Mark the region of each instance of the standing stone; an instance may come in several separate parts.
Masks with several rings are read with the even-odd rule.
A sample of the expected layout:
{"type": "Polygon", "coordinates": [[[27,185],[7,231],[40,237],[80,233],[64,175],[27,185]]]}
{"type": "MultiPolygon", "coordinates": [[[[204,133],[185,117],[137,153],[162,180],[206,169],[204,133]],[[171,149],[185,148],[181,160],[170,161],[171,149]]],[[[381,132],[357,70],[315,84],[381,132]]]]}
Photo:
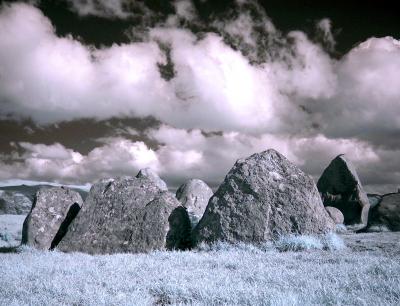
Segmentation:
{"type": "Polygon", "coordinates": [[[388,194],[383,196],[381,201],[379,205],[372,209],[371,214],[371,225],[378,226],[383,226],[387,228],[392,231],[400,231],[400,193],[394,193],[388,194]]]}
{"type": "Polygon", "coordinates": [[[325,208],[331,218],[332,218],[336,225],[337,224],[343,224],[344,222],[344,217],[341,211],[338,209],[334,207],[327,206],[325,208]]]}
{"type": "Polygon", "coordinates": [[[70,252],[75,251],[96,254],[129,253],[148,252],[153,250],[174,249],[185,249],[191,247],[190,228],[190,221],[186,209],[182,207],[173,194],[162,190],[151,180],[144,177],[135,178],[129,177],[102,180],[93,185],[80,213],[71,225],[70,229],[58,247],[61,251],[70,252]]]}
{"type": "Polygon", "coordinates": [[[191,179],[179,187],[176,193],[177,198],[188,211],[192,226],[193,229],[197,224],[203,215],[209,201],[213,194],[212,190],[206,183],[201,180],[197,179],[191,179]]]}
{"type": "Polygon", "coordinates": [[[378,203],[380,203],[382,199],[382,195],[374,194],[367,194],[368,199],[370,204],[370,209],[374,208],[376,206],[380,204],[378,203]]]}
{"type": "Polygon", "coordinates": [[[228,174],[223,182],[210,200],[203,217],[194,230],[194,235],[197,242],[211,242],[219,240],[230,242],[240,241],[249,242],[261,242],[277,238],[281,235],[290,234],[312,234],[323,233],[334,230],[335,226],[333,221],[325,210],[313,179],[304,173],[275,150],[271,149],[260,153],[254,154],[246,159],[238,160],[228,174]]]}
{"type": "Polygon", "coordinates": [[[6,191],[0,190],[0,214],[24,215],[27,215],[31,209],[32,203],[31,199],[30,199],[22,193],[10,191],[6,191]]]}
{"type": "Polygon", "coordinates": [[[41,188],[37,193],[31,210],[24,222],[22,233],[22,243],[34,247],[38,249],[47,250],[54,248],[68,229],[69,224],[79,211],[82,204],[82,199],[78,192],[62,187],[54,187],[50,188],[41,188]]]}
{"type": "Polygon", "coordinates": [[[145,178],[150,180],[159,188],[164,191],[168,191],[168,188],[166,183],[160,178],[156,172],[155,172],[150,168],[145,168],[141,170],[140,170],[137,175],[136,178],[145,178]]]}
{"type": "Polygon", "coordinates": [[[368,216],[370,207],[370,203],[359,179],[355,169],[351,162],[346,159],[344,155],[339,155],[334,159],[324,171],[317,184],[318,189],[321,194],[322,199],[325,206],[330,206],[338,208],[344,214],[344,221],[346,225],[358,225],[359,230],[368,224],[368,216]]]}

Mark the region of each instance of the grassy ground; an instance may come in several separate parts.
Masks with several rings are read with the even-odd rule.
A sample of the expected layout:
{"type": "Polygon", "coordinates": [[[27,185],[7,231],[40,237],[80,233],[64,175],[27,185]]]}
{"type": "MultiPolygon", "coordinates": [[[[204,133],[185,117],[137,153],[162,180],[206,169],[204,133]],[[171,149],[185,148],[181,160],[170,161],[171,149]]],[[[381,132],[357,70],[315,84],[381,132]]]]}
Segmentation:
{"type": "MultiPolygon", "coordinates": [[[[400,233],[382,233],[343,236],[349,248],[334,251],[311,250],[279,252],[277,247],[299,244],[286,240],[274,246],[266,245],[259,247],[240,245],[234,247],[221,244],[213,248],[187,252],[156,252],[149,254],[128,254],[93,256],[82,254],[66,254],[58,252],[42,252],[24,249],[19,254],[0,254],[0,305],[176,305],[186,304],[201,305],[400,305],[400,233]]],[[[316,243],[307,241],[305,245],[312,245],[316,243]]]]}

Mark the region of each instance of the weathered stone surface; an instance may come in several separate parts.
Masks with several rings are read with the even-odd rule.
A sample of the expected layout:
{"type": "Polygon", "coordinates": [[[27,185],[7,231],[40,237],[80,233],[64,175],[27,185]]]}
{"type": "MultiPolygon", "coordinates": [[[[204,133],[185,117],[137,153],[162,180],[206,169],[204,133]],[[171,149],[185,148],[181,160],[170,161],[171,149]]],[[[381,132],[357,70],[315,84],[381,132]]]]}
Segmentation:
{"type": "Polygon", "coordinates": [[[193,229],[197,224],[203,215],[209,201],[213,194],[212,190],[206,183],[201,180],[197,179],[191,179],[179,187],[176,193],[177,198],[188,211],[193,229]]]}
{"type": "Polygon", "coordinates": [[[168,191],[168,188],[166,183],[160,178],[156,172],[155,172],[150,168],[145,168],[141,170],[140,170],[136,177],[137,178],[145,178],[152,181],[157,187],[164,191],[168,191]]]}
{"type": "Polygon", "coordinates": [[[27,216],[21,215],[9,215],[5,214],[0,216],[0,254],[1,252],[1,248],[17,247],[21,244],[22,230],[23,223],[26,217],[27,216]]]}
{"type": "Polygon", "coordinates": [[[337,224],[343,224],[344,222],[344,217],[341,211],[338,209],[334,207],[327,206],[325,208],[331,218],[332,218],[336,225],[337,224]]]}
{"type": "Polygon", "coordinates": [[[346,159],[344,155],[339,155],[334,159],[324,171],[317,184],[318,189],[321,194],[322,199],[325,206],[331,206],[339,209],[344,214],[344,223],[347,225],[359,225],[359,230],[368,224],[368,216],[370,207],[370,203],[359,179],[355,169],[351,162],[346,159]]]}
{"type": "Polygon", "coordinates": [[[382,226],[387,228],[392,231],[400,231],[400,193],[394,193],[388,194],[383,196],[381,201],[379,205],[372,209],[371,213],[371,217],[370,224],[376,228],[376,226],[382,226]]]}
{"type": "Polygon", "coordinates": [[[53,187],[51,188],[43,188],[38,191],[30,212],[24,221],[22,235],[22,243],[40,249],[47,250],[52,248],[57,245],[57,244],[65,233],[69,224],[78,212],[82,204],[82,199],[78,192],[62,187],[53,187]]]}
{"type": "Polygon", "coordinates": [[[313,234],[333,231],[336,226],[325,210],[313,179],[307,175],[276,151],[271,149],[251,156],[245,159],[237,161],[226,177],[224,181],[210,200],[203,217],[194,230],[194,236],[196,241],[212,242],[218,240],[233,242],[237,241],[252,242],[260,242],[276,238],[281,235],[290,233],[299,234],[313,234]]]}
{"type": "Polygon", "coordinates": [[[57,248],[67,252],[76,251],[94,254],[130,253],[147,252],[154,250],[173,249],[184,249],[190,247],[190,221],[186,209],[182,207],[173,194],[162,190],[151,180],[144,177],[137,178],[129,177],[123,177],[114,179],[102,180],[94,184],[78,216],[72,223],[68,232],[57,248]]]}
{"type": "Polygon", "coordinates": [[[0,190],[0,214],[24,215],[28,214],[30,210],[32,205],[32,201],[26,196],[20,193],[11,191],[4,191],[0,190]]]}

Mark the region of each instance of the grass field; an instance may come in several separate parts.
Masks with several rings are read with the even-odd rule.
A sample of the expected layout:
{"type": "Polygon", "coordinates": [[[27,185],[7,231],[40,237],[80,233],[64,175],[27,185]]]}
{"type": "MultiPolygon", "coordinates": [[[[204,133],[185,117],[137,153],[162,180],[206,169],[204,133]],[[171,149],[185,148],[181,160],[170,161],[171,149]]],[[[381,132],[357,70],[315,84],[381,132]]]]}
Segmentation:
{"type": "Polygon", "coordinates": [[[123,254],[94,256],[83,254],[65,254],[57,251],[51,252],[41,252],[23,248],[17,254],[0,254],[0,305],[197,305],[400,305],[400,253],[398,244],[400,233],[350,235],[344,238],[349,247],[344,248],[337,237],[328,243],[333,244],[332,250],[322,250],[327,241],[295,241],[288,239],[274,245],[269,244],[259,247],[244,245],[231,246],[222,244],[209,248],[205,247],[189,252],[156,252],[148,254],[123,254]],[[297,251],[282,252],[277,249],[296,249],[297,251]]]}

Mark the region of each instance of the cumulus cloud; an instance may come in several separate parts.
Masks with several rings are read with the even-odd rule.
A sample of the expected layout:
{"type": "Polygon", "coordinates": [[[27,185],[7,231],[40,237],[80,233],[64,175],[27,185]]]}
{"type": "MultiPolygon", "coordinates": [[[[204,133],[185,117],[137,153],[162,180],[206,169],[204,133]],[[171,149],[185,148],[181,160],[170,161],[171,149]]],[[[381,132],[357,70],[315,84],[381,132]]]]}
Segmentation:
{"type": "Polygon", "coordinates": [[[335,47],[336,43],[332,31],[332,24],[331,20],[327,18],[323,18],[316,23],[316,27],[318,34],[328,50],[333,51],[335,47]]]}
{"type": "Polygon", "coordinates": [[[69,4],[70,4],[72,9],[80,15],[83,16],[91,15],[96,16],[111,18],[120,18],[124,19],[129,17],[132,13],[127,10],[127,8],[132,1],[126,0],[68,0],[69,4]]]}
{"type": "MultiPolygon", "coordinates": [[[[203,157],[201,166],[183,174],[192,175],[205,179],[214,186],[218,185],[237,159],[246,157],[256,152],[260,152],[270,148],[276,149],[317,180],[333,158],[340,154],[346,154],[350,160],[354,163],[363,182],[369,191],[381,192],[385,190],[387,192],[396,190],[396,182],[400,182],[400,167],[395,156],[399,156],[400,150],[395,151],[375,148],[367,142],[356,139],[335,138],[331,139],[321,134],[299,137],[276,135],[271,134],[251,135],[235,132],[225,133],[221,135],[206,135],[199,130],[190,131],[172,128],[167,126],[161,126],[160,128],[149,130],[149,136],[156,140],[164,145],[161,150],[186,150],[191,149],[201,153],[203,157]],[[383,186],[378,186],[381,181],[383,186]]],[[[164,174],[171,173],[170,180],[177,176],[182,181],[185,176],[173,174],[175,168],[171,168],[164,174]]]]}
{"type": "Polygon", "coordinates": [[[192,2],[187,0],[177,0],[173,3],[175,8],[176,14],[177,16],[189,21],[194,20],[197,16],[197,15],[196,11],[192,2]]]}
{"type": "MultiPolygon", "coordinates": [[[[95,16],[104,18],[119,19],[127,19],[133,17],[137,17],[140,15],[145,15],[149,16],[155,14],[146,6],[145,2],[130,0],[66,0],[69,4],[71,10],[82,16],[95,16]]],[[[174,1],[170,1],[176,12],[176,17],[188,20],[192,20],[197,15],[192,1],[188,0],[176,0],[174,1]]]]}
{"type": "Polygon", "coordinates": [[[50,145],[23,143],[17,144],[24,149],[24,153],[20,156],[21,162],[16,162],[12,164],[2,164],[0,168],[0,177],[5,179],[10,177],[9,173],[13,173],[13,178],[21,178],[25,179],[29,178],[65,182],[91,182],[99,178],[120,175],[134,175],[138,169],[149,167],[158,170],[159,165],[157,157],[155,152],[147,147],[143,142],[132,142],[124,139],[116,138],[109,141],[101,146],[90,151],[87,155],[83,155],[58,143],[50,145]]]}
{"type": "MultiPolygon", "coordinates": [[[[154,117],[163,122],[181,128],[199,128],[210,131],[216,130],[258,133],[318,133],[320,128],[331,137],[354,137],[360,134],[366,141],[371,134],[378,142],[382,134],[398,135],[400,123],[396,112],[400,95],[400,49],[396,40],[391,38],[373,38],[353,49],[340,61],[332,60],[320,45],[313,43],[303,32],[293,31],[283,38],[264,14],[253,22],[246,10],[232,20],[215,25],[223,34],[205,33],[201,39],[189,30],[175,27],[163,26],[151,28],[146,41],[95,49],[85,45],[69,36],[57,37],[49,20],[36,8],[22,3],[3,7],[0,16],[0,96],[3,114],[30,117],[42,124],[85,117],[103,119],[118,116],[154,117]],[[239,46],[242,41],[256,49],[261,40],[255,29],[262,27],[264,35],[279,41],[283,46],[277,51],[277,46],[269,45],[264,51],[279,55],[274,59],[261,56],[265,61],[257,64],[239,46]],[[174,68],[171,80],[164,79],[159,70],[160,66],[169,64],[174,68]],[[231,43],[226,42],[226,34],[232,39],[231,43]],[[167,46],[168,54],[160,46],[167,46]]],[[[188,18],[193,9],[187,2],[176,1],[177,13],[188,18]]],[[[324,19],[319,26],[328,34],[330,23],[324,19]]]]}
{"type": "Polygon", "coordinates": [[[4,8],[0,16],[0,63],[2,78],[0,85],[3,114],[8,113],[31,117],[42,123],[47,123],[84,117],[108,118],[114,116],[152,116],[174,126],[188,128],[201,128],[207,130],[244,130],[261,132],[285,129],[288,114],[293,114],[290,123],[298,128],[305,115],[291,97],[297,95],[303,99],[329,95],[335,79],[329,66],[330,59],[317,45],[313,45],[303,33],[291,33],[293,55],[290,62],[275,62],[254,65],[239,51],[227,45],[219,35],[208,33],[201,40],[188,30],[164,27],[151,29],[148,41],[95,49],[84,45],[71,37],[57,37],[49,20],[38,10],[31,6],[16,4],[4,8]],[[159,71],[159,66],[167,63],[166,53],[158,47],[160,43],[171,47],[171,58],[176,74],[170,81],[163,79],[159,71]]]}
{"type": "Polygon", "coordinates": [[[25,149],[20,161],[9,164],[0,164],[0,180],[11,177],[23,179],[54,180],[65,183],[90,183],[100,178],[124,175],[134,175],[142,168],[149,167],[160,174],[167,182],[170,188],[174,189],[188,179],[194,177],[206,180],[213,188],[217,187],[236,160],[270,148],[278,150],[317,180],[332,158],[339,154],[345,153],[354,163],[358,169],[360,176],[368,191],[381,192],[395,191],[396,186],[393,182],[400,179],[400,167],[394,163],[395,155],[400,153],[386,150],[376,150],[366,143],[355,139],[329,139],[322,135],[298,138],[288,137],[280,137],[270,134],[251,136],[236,132],[207,135],[197,129],[190,131],[163,125],[160,128],[147,130],[148,137],[160,143],[158,149],[152,149],[142,142],[116,138],[103,139],[103,144],[85,155],[78,153],[59,144],[48,145],[24,143],[18,145],[25,149]],[[389,164],[382,163],[382,157],[390,160],[389,164]]]}
{"type": "Polygon", "coordinates": [[[39,10],[25,4],[17,4],[4,8],[0,16],[0,71],[1,77],[0,88],[3,113],[14,113],[24,116],[30,116],[41,123],[84,117],[94,117],[101,118],[134,113],[138,116],[149,115],[150,110],[155,108],[155,104],[165,98],[162,88],[165,87],[165,81],[161,79],[157,69],[157,63],[163,61],[163,56],[155,42],[116,46],[104,49],[94,50],[83,45],[71,37],[57,38],[50,22],[39,10]],[[153,88],[161,88],[152,94],[153,88]]]}
{"type": "Polygon", "coordinates": [[[311,104],[310,110],[320,117],[319,123],[323,128],[324,133],[331,137],[355,137],[370,141],[376,145],[400,148],[397,140],[400,135],[400,118],[399,114],[400,104],[400,42],[390,37],[383,38],[371,38],[346,54],[336,67],[338,83],[336,92],[333,96],[318,103],[311,104]]]}

